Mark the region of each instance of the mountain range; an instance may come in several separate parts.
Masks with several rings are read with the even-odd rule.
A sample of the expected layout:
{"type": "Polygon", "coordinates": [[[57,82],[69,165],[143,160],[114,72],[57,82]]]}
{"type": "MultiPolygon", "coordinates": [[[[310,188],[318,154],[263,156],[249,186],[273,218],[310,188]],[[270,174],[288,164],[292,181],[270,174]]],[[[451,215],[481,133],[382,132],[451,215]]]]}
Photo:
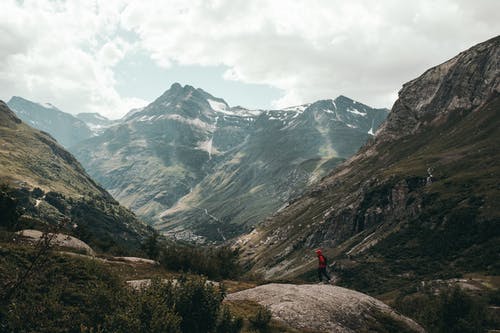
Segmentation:
{"type": "Polygon", "coordinates": [[[67,148],[92,136],[93,134],[91,130],[85,122],[70,114],[62,111],[56,107],[49,103],[42,104],[33,102],[18,96],[13,96],[7,103],[8,107],[23,121],[32,127],[48,133],[52,136],[62,145],[67,148]]]}
{"type": "Polygon", "coordinates": [[[64,231],[74,235],[101,251],[121,253],[133,253],[139,249],[142,241],[153,233],[151,228],[138,220],[136,216],[113,199],[111,195],[91,179],[77,160],[47,133],[34,129],[26,124],[14,114],[4,102],[0,101],[0,219],[2,227],[8,230],[33,229],[45,230],[49,225],[56,226],[63,221],[71,221],[70,225],[64,225],[64,231]]]}
{"type": "Polygon", "coordinates": [[[132,110],[121,119],[113,121],[94,113],[79,114],[74,117],[53,107],[14,97],[9,102],[15,112],[32,126],[47,132],[65,143],[93,177],[117,199],[163,232],[181,239],[222,241],[242,233],[284,205],[288,200],[301,194],[306,187],[317,181],[336,165],[356,152],[359,147],[372,137],[388,113],[388,109],[374,109],[344,96],[279,110],[249,110],[242,107],[231,107],[222,99],[188,85],[184,87],[176,83],[154,102],[143,108],[132,110]],[[80,128],[86,129],[84,135],[75,136],[80,128]],[[72,133],[73,139],[67,141],[66,133],[72,133]]]}
{"type": "Polygon", "coordinates": [[[222,99],[188,85],[173,84],[170,89],[148,106],[129,113],[116,125],[109,128],[101,134],[78,144],[71,149],[93,177],[107,189],[118,200],[152,223],[158,229],[177,238],[196,240],[222,241],[240,234],[282,206],[289,198],[299,195],[306,186],[320,179],[334,166],[356,152],[359,147],[370,138],[387,115],[387,109],[374,109],[343,96],[337,98],[281,110],[250,110],[240,107],[231,107],[222,99]]]}
{"type": "Polygon", "coordinates": [[[500,274],[500,211],[497,206],[500,201],[500,147],[500,37],[496,37],[461,53],[448,61],[431,69],[404,85],[387,119],[374,137],[353,156],[312,187],[302,196],[268,219],[250,233],[240,238],[239,243],[252,271],[267,278],[314,277],[314,248],[323,248],[343,284],[364,291],[378,294],[427,279],[439,279],[473,273],[496,275],[500,274]]]}

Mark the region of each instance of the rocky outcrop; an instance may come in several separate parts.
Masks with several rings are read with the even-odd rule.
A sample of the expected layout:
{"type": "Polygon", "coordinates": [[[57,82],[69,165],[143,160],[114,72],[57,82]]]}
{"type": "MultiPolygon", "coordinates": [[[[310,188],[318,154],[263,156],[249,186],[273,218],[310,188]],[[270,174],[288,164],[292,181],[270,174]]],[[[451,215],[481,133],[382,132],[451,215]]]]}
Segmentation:
{"type": "Polygon", "coordinates": [[[471,110],[481,105],[495,92],[500,92],[500,77],[499,73],[500,67],[500,37],[496,37],[461,53],[448,61],[427,71],[418,78],[404,84],[399,93],[399,98],[394,105],[388,118],[379,131],[378,140],[394,139],[409,134],[413,133],[430,122],[437,122],[451,112],[458,110],[471,110]]]}
{"type": "Polygon", "coordinates": [[[57,234],[50,233],[46,234],[38,230],[25,229],[20,231],[17,233],[21,238],[21,240],[31,243],[37,243],[45,237],[49,240],[51,246],[55,246],[72,249],[76,251],[94,257],[95,253],[89,245],[75,237],[68,235],[59,233],[57,234]]]}
{"type": "Polygon", "coordinates": [[[269,284],[231,294],[226,297],[227,301],[248,300],[255,301],[269,308],[275,318],[296,329],[301,329],[317,330],[322,332],[349,333],[364,331],[371,331],[371,329],[382,328],[389,323],[398,328],[402,332],[424,332],[424,329],[412,320],[399,314],[385,304],[367,295],[352,290],[330,285],[303,285],[281,284],[269,284]]]}

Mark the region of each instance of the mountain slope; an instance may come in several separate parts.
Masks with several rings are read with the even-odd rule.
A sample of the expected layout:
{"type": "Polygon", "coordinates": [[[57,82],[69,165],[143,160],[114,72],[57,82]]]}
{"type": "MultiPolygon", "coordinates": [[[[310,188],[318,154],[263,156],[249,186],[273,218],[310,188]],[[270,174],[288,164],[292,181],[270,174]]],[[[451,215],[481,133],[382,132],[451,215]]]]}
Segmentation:
{"type": "Polygon", "coordinates": [[[140,215],[151,221],[155,216],[173,204],[182,196],[188,193],[206,174],[204,164],[210,159],[206,146],[212,135],[212,131],[215,121],[215,116],[203,96],[204,92],[189,86],[183,87],[177,84],[144,109],[130,114],[119,124],[108,129],[103,133],[80,144],[75,150],[75,154],[92,176],[106,188],[123,204],[131,208],[140,215]]]}
{"type": "Polygon", "coordinates": [[[58,109],[50,104],[43,104],[35,103],[20,97],[14,96],[9,100],[7,104],[11,110],[13,110],[20,119],[29,125],[35,128],[49,133],[62,145],[67,148],[79,142],[92,136],[90,128],[81,120],[73,116],[58,109]]]}
{"type": "Polygon", "coordinates": [[[438,278],[479,271],[499,275],[498,257],[500,242],[500,212],[496,206],[500,199],[500,168],[497,162],[500,156],[499,142],[500,138],[500,36],[463,52],[454,58],[425,72],[422,76],[404,85],[387,119],[373,140],[305,195],[277,214],[251,233],[239,239],[248,260],[253,263],[253,271],[263,273],[268,277],[307,276],[314,268],[313,248],[324,247],[330,260],[337,260],[336,273],[340,275],[345,285],[377,294],[426,278],[438,278]]]}
{"type": "Polygon", "coordinates": [[[137,249],[141,240],[152,232],[145,225],[137,220],[133,213],[121,206],[103,189],[90,178],[75,158],[46,133],[33,129],[22,122],[4,103],[0,101],[0,202],[1,226],[13,230],[28,228],[43,228],[48,224],[56,224],[68,218],[75,227],[69,231],[100,250],[121,249],[125,251],[137,249]]]}
{"type": "Polygon", "coordinates": [[[266,111],[253,118],[248,131],[240,135],[245,138],[241,145],[232,149],[224,150],[226,144],[232,141],[230,136],[240,129],[241,116],[225,116],[220,118],[214,134],[213,146],[219,153],[214,159],[212,170],[192,191],[162,215],[163,223],[155,225],[163,230],[168,230],[173,227],[172,234],[187,229],[210,239],[223,240],[238,234],[243,226],[246,230],[281,207],[289,198],[298,196],[309,185],[320,179],[337,164],[353,154],[370,136],[369,132],[377,128],[384,119],[386,114],[385,110],[375,110],[342,96],[334,100],[319,101],[308,106],[300,112],[295,112],[280,110],[266,111]]]}
{"type": "Polygon", "coordinates": [[[178,237],[193,239],[201,237],[211,240],[222,240],[240,233],[283,205],[289,197],[298,195],[304,187],[327,173],[333,166],[354,153],[376,130],[387,114],[386,109],[373,109],[342,96],[334,100],[319,101],[310,105],[284,110],[249,110],[239,107],[232,108],[222,99],[212,96],[201,89],[175,84],[148,107],[130,112],[119,125],[113,126],[100,135],[75,147],[75,154],[91,174],[121,202],[152,222],[164,232],[172,232],[178,237]]]}
{"type": "Polygon", "coordinates": [[[97,113],[80,113],[75,116],[84,122],[95,135],[99,134],[103,132],[106,128],[111,126],[117,123],[118,121],[109,119],[97,113]]]}

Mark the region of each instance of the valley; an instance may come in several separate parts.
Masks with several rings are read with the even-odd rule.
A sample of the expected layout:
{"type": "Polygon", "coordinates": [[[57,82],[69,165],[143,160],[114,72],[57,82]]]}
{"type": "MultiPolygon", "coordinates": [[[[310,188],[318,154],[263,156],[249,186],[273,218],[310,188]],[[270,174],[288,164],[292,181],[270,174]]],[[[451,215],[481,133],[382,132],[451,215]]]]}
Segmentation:
{"type": "Polygon", "coordinates": [[[373,108],[344,96],[281,109],[255,110],[234,106],[200,88],[175,83],[151,104],[132,110],[119,120],[110,120],[96,113],[67,114],[53,105],[36,103],[16,96],[0,104],[0,332],[190,332],[480,332],[500,328],[499,304],[500,202],[500,127],[500,36],[471,47],[403,85],[391,110],[373,108]],[[316,249],[321,249],[327,258],[331,281],[318,285],[316,249]]]}

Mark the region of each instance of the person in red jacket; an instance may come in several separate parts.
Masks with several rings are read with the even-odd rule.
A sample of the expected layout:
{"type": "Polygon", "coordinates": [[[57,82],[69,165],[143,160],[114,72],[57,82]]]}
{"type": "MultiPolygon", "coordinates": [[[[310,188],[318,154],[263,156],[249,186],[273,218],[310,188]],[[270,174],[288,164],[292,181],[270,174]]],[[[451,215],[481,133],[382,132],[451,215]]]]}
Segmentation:
{"type": "Polygon", "coordinates": [[[318,276],[320,283],[323,281],[323,276],[327,278],[328,283],[331,279],[326,269],[327,267],[327,262],[326,258],[322,253],[321,249],[317,249],[316,252],[318,259],[318,276]]]}

